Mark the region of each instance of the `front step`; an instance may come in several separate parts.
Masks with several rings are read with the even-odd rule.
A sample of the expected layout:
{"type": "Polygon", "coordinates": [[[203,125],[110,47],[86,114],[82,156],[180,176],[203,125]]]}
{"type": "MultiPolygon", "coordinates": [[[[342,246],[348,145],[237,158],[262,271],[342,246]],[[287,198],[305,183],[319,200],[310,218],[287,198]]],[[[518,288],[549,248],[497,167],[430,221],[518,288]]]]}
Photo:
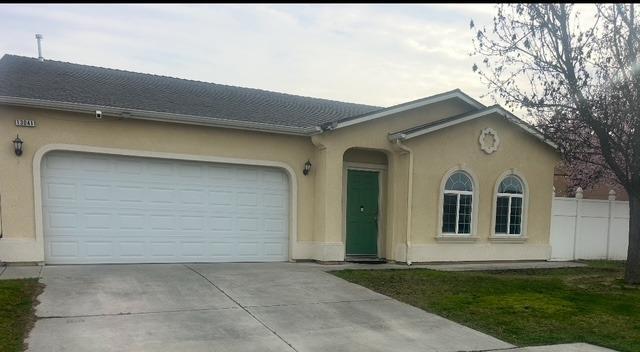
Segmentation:
{"type": "Polygon", "coordinates": [[[346,262],[358,263],[367,264],[383,264],[387,263],[386,259],[382,258],[375,257],[369,256],[347,256],[345,259],[346,262]]]}

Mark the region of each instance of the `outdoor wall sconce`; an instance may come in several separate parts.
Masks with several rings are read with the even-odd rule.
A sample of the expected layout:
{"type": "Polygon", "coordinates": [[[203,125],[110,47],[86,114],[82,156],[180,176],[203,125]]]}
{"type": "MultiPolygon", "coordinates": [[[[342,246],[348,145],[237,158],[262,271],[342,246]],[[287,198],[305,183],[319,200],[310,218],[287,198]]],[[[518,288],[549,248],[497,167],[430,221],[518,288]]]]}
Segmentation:
{"type": "Polygon", "coordinates": [[[308,160],[307,160],[304,165],[303,173],[305,176],[308,175],[308,174],[310,170],[312,165],[310,161],[308,160]]]}
{"type": "Polygon", "coordinates": [[[18,134],[14,140],[13,139],[14,151],[17,157],[18,156],[22,155],[23,151],[23,142],[20,138],[18,134]]]}

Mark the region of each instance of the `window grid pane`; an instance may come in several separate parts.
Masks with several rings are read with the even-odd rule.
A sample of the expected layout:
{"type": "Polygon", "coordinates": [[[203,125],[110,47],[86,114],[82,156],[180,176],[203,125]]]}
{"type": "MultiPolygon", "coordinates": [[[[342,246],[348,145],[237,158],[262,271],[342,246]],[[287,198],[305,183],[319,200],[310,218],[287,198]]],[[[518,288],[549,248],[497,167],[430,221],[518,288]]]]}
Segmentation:
{"type": "Polygon", "coordinates": [[[460,197],[459,213],[458,226],[458,233],[465,234],[469,234],[471,229],[471,224],[472,202],[472,195],[467,195],[461,194],[460,197]]]}
{"type": "Polygon", "coordinates": [[[445,190],[468,191],[473,191],[472,183],[469,177],[465,173],[461,172],[457,172],[450,176],[445,185],[445,190]]]}
{"type": "Polygon", "coordinates": [[[509,231],[510,234],[521,234],[522,207],[522,198],[518,197],[512,197],[511,202],[510,222],[509,231]]]}
{"type": "Polygon", "coordinates": [[[496,205],[497,206],[496,211],[496,219],[495,232],[500,233],[507,234],[508,213],[509,209],[508,207],[509,201],[509,197],[498,197],[496,205]]]}
{"type": "Polygon", "coordinates": [[[457,194],[444,194],[443,217],[443,224],[442,233],[455,233],[456,219],[457,198],[457,194]]]}
{"type": "Polygon", "coordinates": [[[501,183],[499,187],[498,193],[502,193],[521,194],[523,193],[523,189],[522,184],[518,178],[514,176],[507,176],[501,183]]]}

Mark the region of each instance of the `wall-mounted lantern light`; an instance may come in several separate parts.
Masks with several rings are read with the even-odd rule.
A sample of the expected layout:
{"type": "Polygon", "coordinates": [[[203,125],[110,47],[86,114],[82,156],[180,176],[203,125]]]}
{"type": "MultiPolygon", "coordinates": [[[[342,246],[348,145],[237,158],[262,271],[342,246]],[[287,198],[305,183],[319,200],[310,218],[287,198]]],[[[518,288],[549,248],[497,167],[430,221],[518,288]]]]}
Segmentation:
{"type": "Polygon", "coordinates": [[[310,161],[308,160],[307,160],[304,165],[303,173],[305,176],[308,175],[308,174],[310,170],[312,165],[310,161]]]}
{"type": "Polygon", "coordinates": [[[17,156],[18,156],[22,155],[23,149],[23,142],[20,138],[18,134],[14,140],[13,139],[14,151],[17,156]]]}

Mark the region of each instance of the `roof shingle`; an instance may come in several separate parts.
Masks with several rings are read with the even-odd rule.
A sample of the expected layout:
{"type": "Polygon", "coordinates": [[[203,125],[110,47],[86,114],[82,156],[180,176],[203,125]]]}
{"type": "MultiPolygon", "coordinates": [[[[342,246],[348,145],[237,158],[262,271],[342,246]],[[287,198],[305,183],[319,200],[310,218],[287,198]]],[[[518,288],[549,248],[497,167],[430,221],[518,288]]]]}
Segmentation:
{"type": "Polygon", "coordinates": [[[4,55],[0,60],[0,96],[13,97],[82,104],[205,117],[215,119],[222,119],[282,126],[307,128],[350,117],[364,114],[381,109],[380,107],[286,94],[256,89],[232,86],[91,66],[48,60],[42,62],[37,59],[12,55],[4,55]]]}

